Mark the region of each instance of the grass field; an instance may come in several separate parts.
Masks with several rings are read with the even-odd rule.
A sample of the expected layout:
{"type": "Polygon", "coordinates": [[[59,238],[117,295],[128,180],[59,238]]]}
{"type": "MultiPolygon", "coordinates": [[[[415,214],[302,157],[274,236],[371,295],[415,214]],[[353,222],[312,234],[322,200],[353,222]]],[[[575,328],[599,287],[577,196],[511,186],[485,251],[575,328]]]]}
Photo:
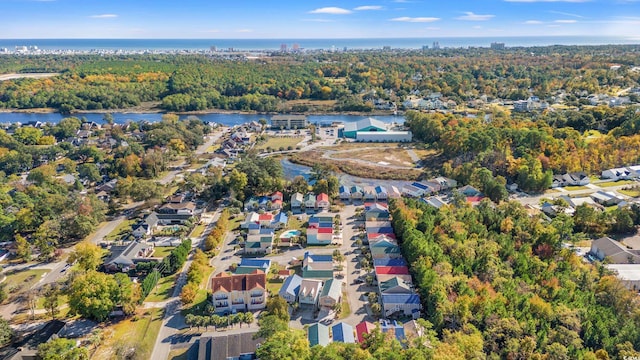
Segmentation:
{"type": "Polygon", "coordinates": [[[604,182],[596,184],[597,186],[604,187],[609,187],[620,186],[630,184],[634,184],[637,182],[633,180],[619,180],[617,181],[612,181],[604,182]]]}
{"type": "Polygon", "coordinates": [[[169,255],[175,248],[176,247],[166,246],[157,246],[159,247],[155,247],[154,252],[152,256],[155,257],[159,257],[163,258],[169,255]]]}
{"type": "Polygon", "coordinates": [[[632,197],[640,197],[640,189],[626,189],[622,190],[618,190],[619,193],[632,197]]]}
{"type": "Polygon", "coordinates": [[[172,296],[175,282],[175,275],[171,275],[159,279],[156,289],[152,290],[145,300],[145,301],[150,302],[158,302],[166,300],[172,296]]]}
{"type": "Polygon", "coordinates": [[[305,137],[299,136],[295,137],[269,137],[266,142],[261,143],[256,145],[254,149],[260,150],[264,150],[268,148],[278,151],[282,146],[286,151],[290,145],[294,149],[305,137]]]}
{"type": "Polygon", "coordinates": [[[29,289],[37,283],[48,270],[24,270],[12,273],[12,272],[6,273],[6,280],[2,283],[6,285],[6,290],[10,297],[18,295],[20,293],[29,289]]]}
{"type": "Polygon", "coordinates": [[[343,319],[348,317],[351,313],[350,305],[349,305],[348,301],[348,297],[346,293],[347,292],[343,292],[342,301],[341,305],[342,307],[340,315],[340,319],[343,319]]]}
{"type": "Polygon", "coordinates": [[[193,230],[190,235],[190,237],[197,237],[201,236],[204,231],[205,230],[207,225],[205,224],[198,224],[193,230]]]}
{"type": "Polygon", "coordinates": [[[587,190],[589,189],[589,188],[585,186],[567,186],[562,189],[564,189],[568,191],[587,190]]]}
{"type": "Polygon", "coordinates": [[[132,226],[136,220],[132,220],[128,219],[122,222],[111,232],[104,238],[107,241],[113,241],[117,240],[122,236],[131,231],[132,226]]]}
{"type": "Polygon", "coordinates": [[[384,162],[390,165],[411,167],[414,165],[413,161],[405,149],[394,147],[389,147],[385,148],[378,148],[372,151],[371,149],[351,150],[347,152],[342,152],[330,155],[333,159],[355,159],[367,161],[374,163],[384,162]]]}
{"type": "Polygon", "coordinates": [[[162,323],[163,313],[163,309],[157,308],[155,309],[149,309],[139,310],[135,316],[121,321],[109,327],[109,331],[105,331],[105,339],[100,345],[91,359],[104,360],[116,358],[115,354],[117,349],[127,348],[131,348],[135,349],[135,359],[150,359],[153,348],[162,323]]]}

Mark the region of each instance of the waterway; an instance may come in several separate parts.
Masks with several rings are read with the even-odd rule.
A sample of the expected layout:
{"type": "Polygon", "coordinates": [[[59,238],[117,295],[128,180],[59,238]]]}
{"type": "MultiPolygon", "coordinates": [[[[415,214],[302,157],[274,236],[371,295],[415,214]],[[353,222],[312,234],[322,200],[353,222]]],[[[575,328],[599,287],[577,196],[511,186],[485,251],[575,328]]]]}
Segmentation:
{"type": "MultiPolygon", "coordinates": [[[[189,115],[180,115],[181,119],[194,116],[206,122],[213,122],[228,126],[233,126],[263,119],[269,120],[272,115],[256,114],[244,114],[213,113],[209,114],[189,115]]],[[[34,113],[12,112],[0,112],[0,123],[19,123],[24,124],[32,122],[53,123],[58,123],[61,119],[71,116],[58,113],[34,113]]],[[[310,115],[306,117],[310,123],[325,125],[331,124],[333,122],[354,122],[371,117],[366,115],[310,115]]],[[[137,122],[140,121],[160,121],[162,117],[163,113],[128,113],[114,112],[112,115],[115,123],[125,123],[129,121],[137,122]]],[[[103,123],[104,114],[100,113],[82,113],[71,115],[90,122],[103,123]]],[[[383,115],[385,116],[370,116],[385,123],[404,123],[404,116],[383,115]]]]}
{"type": "MultiPolygon", "coordinates": [[[[388,187],[391,186],[395,186],[401,190],[404,185],[412,182],[407,181],[393,180],[382,180],[358,177],[346,174],[336,174],[341,185],[350,186],[356,185],[361,186],[375,186],[380,185],[388,187]]],[[[287,180],[291,180],[297,176],[302,176],[308,180],[311,173],[311,168],[306,166],[293,163],[286,158],[280,161],[283,168],[284,176],[287,180]]]]}

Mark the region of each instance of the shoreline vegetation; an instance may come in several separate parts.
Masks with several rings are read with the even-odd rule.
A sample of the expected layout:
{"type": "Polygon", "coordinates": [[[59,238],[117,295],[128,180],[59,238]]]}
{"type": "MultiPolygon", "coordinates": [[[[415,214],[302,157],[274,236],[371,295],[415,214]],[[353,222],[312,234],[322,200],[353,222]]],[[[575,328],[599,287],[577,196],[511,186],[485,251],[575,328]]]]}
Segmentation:
{"type": "Polygon", "coordinates": [[[317,151],[307,151],[296,153],[288,157],[289,161],[295,164],[311,167],[317,164],[327,165],[337,172],[359,177],[383,180],[395,180],[412,181],[417,180],[423,175],[423,171],[416,169],[402,169],[379,166],[367,165],[350,161],[342,161],[331,159],[323,158],[321,153],[317,151]]]}

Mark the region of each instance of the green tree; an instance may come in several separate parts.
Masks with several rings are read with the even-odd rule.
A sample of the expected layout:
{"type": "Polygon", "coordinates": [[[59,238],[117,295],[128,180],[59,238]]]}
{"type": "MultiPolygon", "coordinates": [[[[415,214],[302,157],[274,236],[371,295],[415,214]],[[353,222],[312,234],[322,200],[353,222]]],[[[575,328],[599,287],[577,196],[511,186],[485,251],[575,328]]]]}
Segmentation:
{"type": "Polygon", "coordinates": [[[88,180],[91,182],[96,182],[102,179],[98,168],[96,164],[92,163],[84,163],[78,166],[78,173],[80,177],[88,180]]]}
{"type": "Polygon", "coordinates": [[[75,117],[63,118],[53,129],[53,133],[58,140],[63,140],[70,137],[75,136],[77,131],[81,128],[81,121],[75,117]]]}
{"type": "Polygon", "coordinates": [[[231,173],[229,179],[229,185],[234,195],[238,200],[243,201],[244,199],[244,191],[248,183],[248,178],[246,174],[234,169],[231,173]]]}
{"type": "Polygon", "coordinates": [[[100,247],[88,241],[83,241],[75,246],[74,251],[70,255],[67,260],[68,264],[78,263],[79,268],[85,271],[95,270],[102,263],[102,259],[103,251],[100,247]]]}
{"type": "Polygon", "coordinates": [[[15,130],[14,135],[13,135],[15,139],[26,145],[36,145],[43,134],[41,130],[37,128],[29,126],[22,126],[15,130]]]}
{"type": "Polygon", "coordinates": [[[90,270],[85,273],[81,274],[74,278],[69,287],[68,292],[68,298],[70,310],[74,313],[77,313],[84,317],[100,321],[106,320],[109,314],[117,304],[120,298],[120,292],[117,282],[112,275],[97,272],[93,270],[90,270]]]}
{"type": "Polygon", "coordinates": [[[60,296],[60,289],[56,283],[52,283],[44,288],[43,293],[42,292],[44,301],[43,305],[49,315],[51,316],[52,320],[55,318],[59,311],[58,306],[59,308],[60,296]]]}
{"type": "Polygon", "coordinates": [[[310,352],[309,343],[304,333],[287,330],[288,331],[280,331],[265,340],[256,351],[257,357],[264,360],[302,360],[309,359],[311,354],[310,352]]]}
{"type": "Polygon", "coordinates": [[[43,360],[88,360],[89,356],[88,349],[84,347],[77,347],[75,340],[63,338],[55,338],[39,345],[36,354],[37,358],[43,360]]]}
{"type": "Polygon", "coordinates": [[[288,308],[288,303],[281,296],[278,295],[270,297],[267,301],[266,307],[269,314],[277,316],[280,319],[286,322],[288,322],[290,319],[288,308]]]}
{"type": "Polygon", "coordinates": [[[5,345],[11,342],[13,339],[15,335],[14,331],[10,326],[8,322],[8,321],[3,318],[0,318],[0,345],[5,345]]]}
{"type": "Polygon", "coordinates": [[[32,255],[31,244],[27,240],[27,239],[19,234],[16,234],[15,237],[16,252],[16,256],[23,261],[26,262],[30,260],[32,255]]]}

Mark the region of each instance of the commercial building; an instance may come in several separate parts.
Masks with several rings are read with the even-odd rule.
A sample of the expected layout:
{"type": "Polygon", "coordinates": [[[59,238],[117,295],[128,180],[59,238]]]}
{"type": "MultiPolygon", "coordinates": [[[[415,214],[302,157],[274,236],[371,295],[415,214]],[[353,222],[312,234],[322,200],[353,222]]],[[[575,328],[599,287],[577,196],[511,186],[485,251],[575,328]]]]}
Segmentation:
{"type": "Polygon", "coordinates": [[[356,141],[361,142],[412,142],[412,133],[409,131],[386,131],[382,132],[376,131],[358,131],[356,134],[356,141]]]}
{"type": "Polygon", "coordinates": [[[271,129],[279,129],[281,128],[286,129],[300,129],[307,128],[308,124],[306,116],[302,115],[276,115],[271,117],[271,129]]]}
{"type": "Polygon", "coordinates": [[[368,119],[358,120],[360,121],[345,123],[345,125],[342,133],[345,138],[357,139],[357,132],[386,132],[387,128],[386,124],[381,121],[377,120],[373,118],[367,118],[368,119]]]}

